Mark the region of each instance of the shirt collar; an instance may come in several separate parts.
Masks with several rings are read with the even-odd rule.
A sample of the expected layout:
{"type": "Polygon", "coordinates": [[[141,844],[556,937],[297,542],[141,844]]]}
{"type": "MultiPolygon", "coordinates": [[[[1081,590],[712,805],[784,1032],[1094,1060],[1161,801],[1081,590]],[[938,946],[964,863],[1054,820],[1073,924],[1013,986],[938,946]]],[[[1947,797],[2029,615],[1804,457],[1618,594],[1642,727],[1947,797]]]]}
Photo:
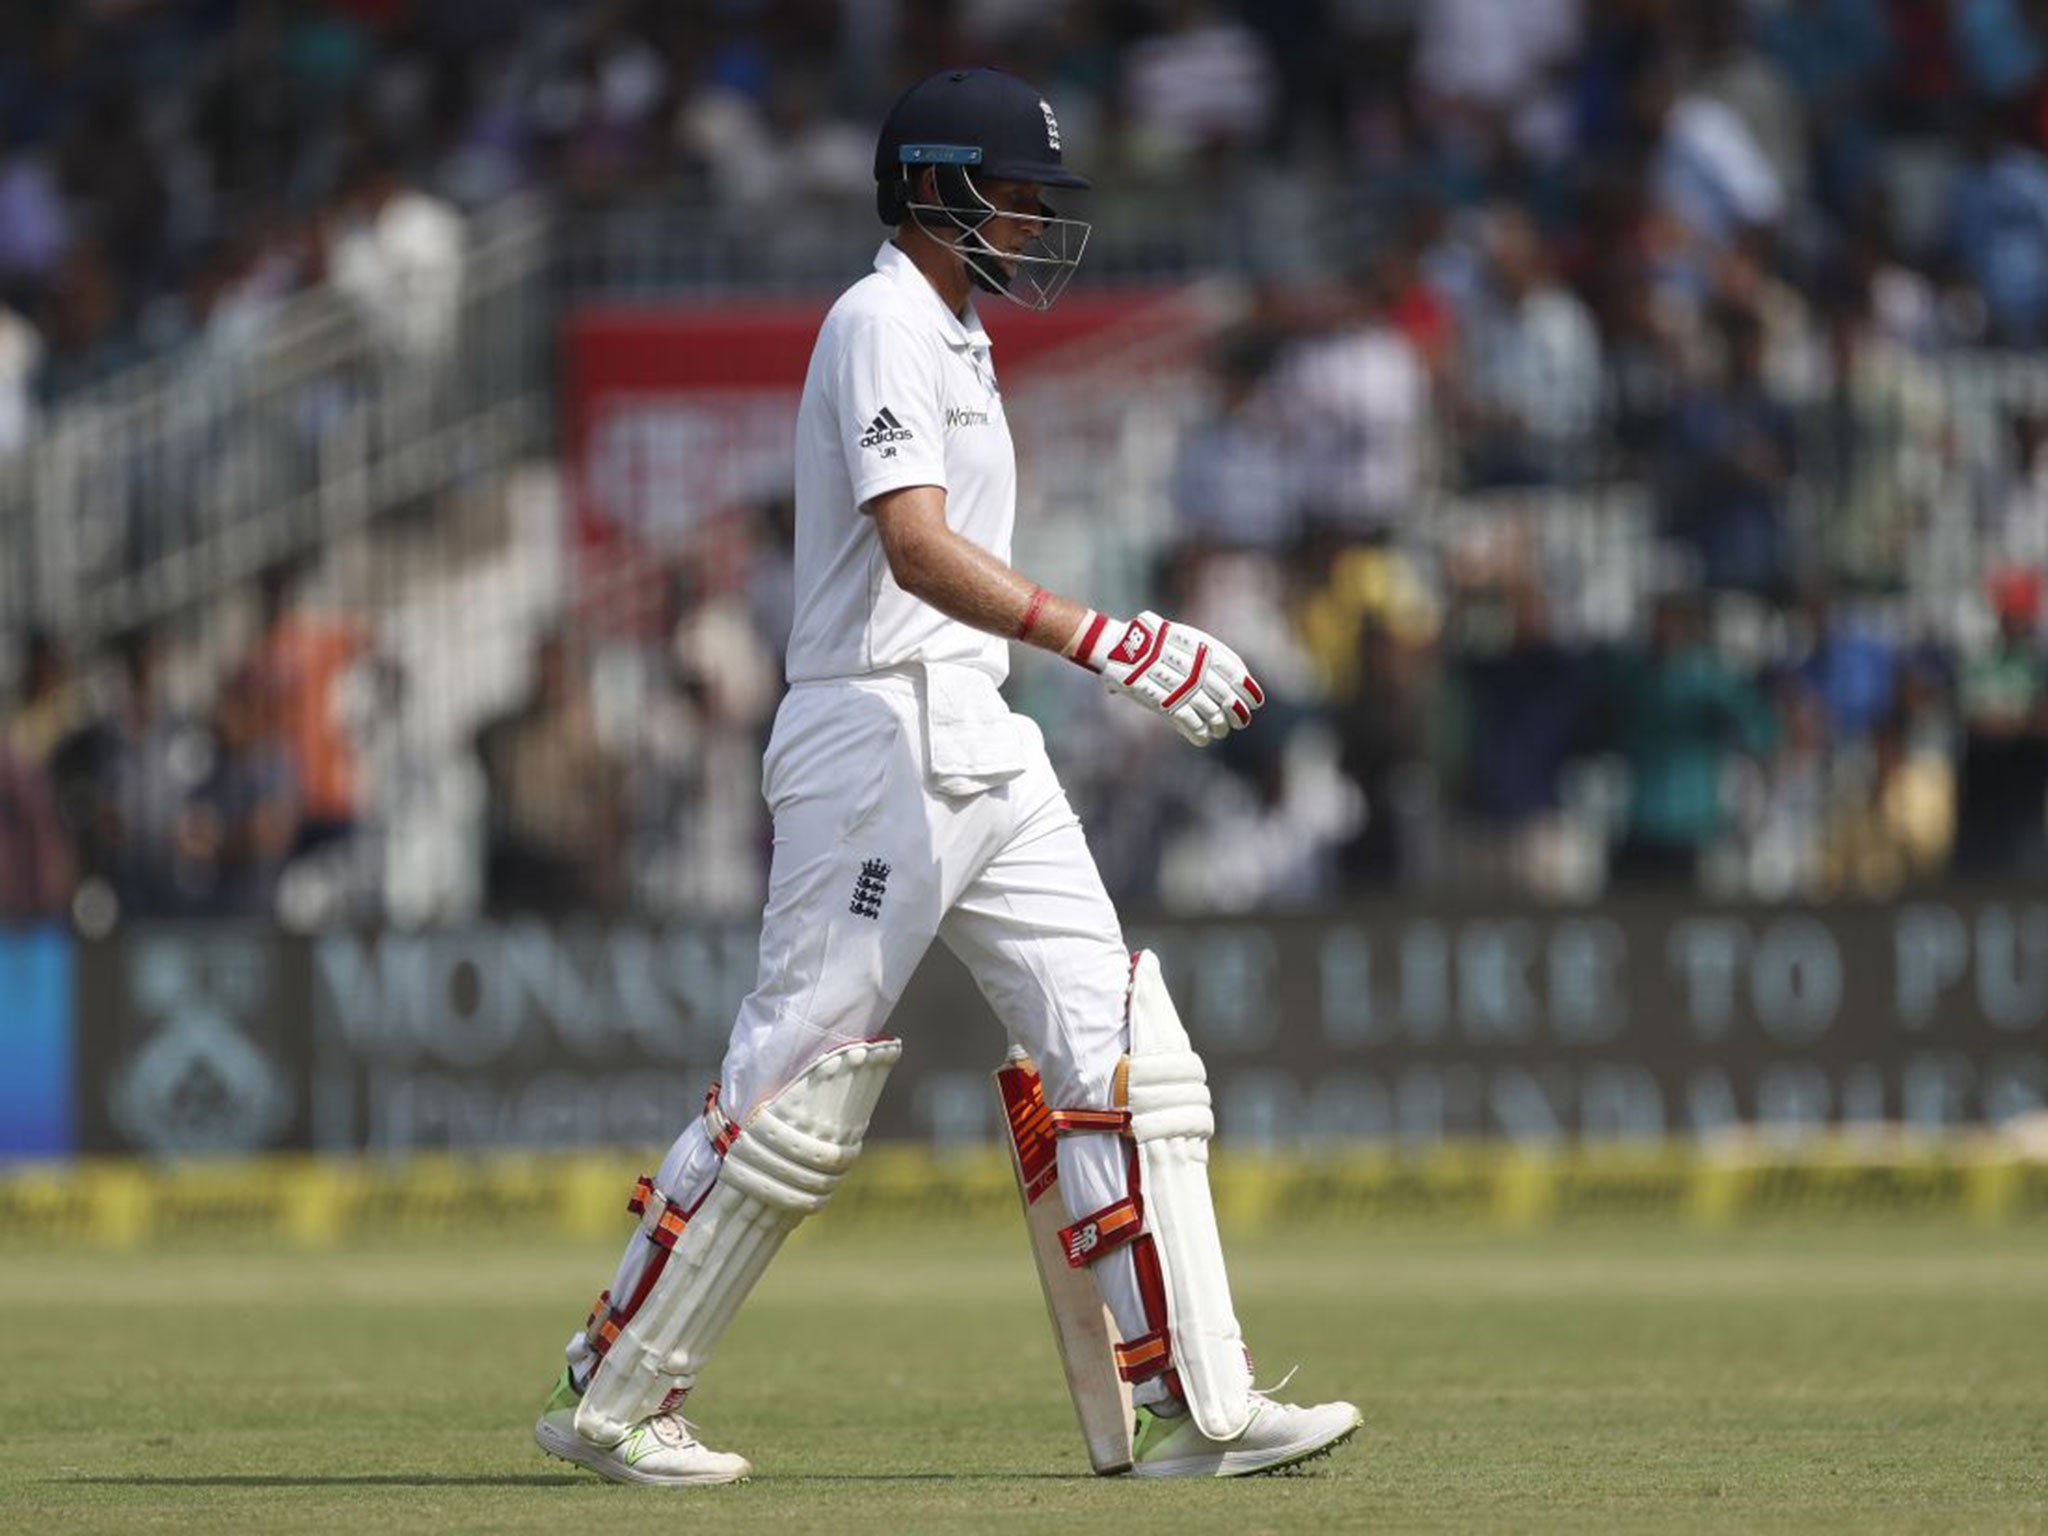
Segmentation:
{"type": "Polygon", "coordinates": [[[992,345],[970,297],[964,319],[951,311],[937,291],[909,256],[891,241],[884,241],[873,264],[876,271],[920,293],[940,325],[948,344],[957,348],[988,349],[992,345]]]}

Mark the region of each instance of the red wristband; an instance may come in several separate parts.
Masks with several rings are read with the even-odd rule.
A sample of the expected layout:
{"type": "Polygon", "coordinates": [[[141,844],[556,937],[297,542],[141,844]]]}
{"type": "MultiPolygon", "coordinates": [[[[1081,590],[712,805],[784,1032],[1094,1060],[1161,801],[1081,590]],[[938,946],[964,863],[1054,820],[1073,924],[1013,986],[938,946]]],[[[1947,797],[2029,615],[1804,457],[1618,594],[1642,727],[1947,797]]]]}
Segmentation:
{"type": "Polygon", "coordinates": [[[1049,596],[1047,590],[1041,586],[1035,586],[1022,620],[1016,632],[1015,639],[1027,641],[1049,596]]]}

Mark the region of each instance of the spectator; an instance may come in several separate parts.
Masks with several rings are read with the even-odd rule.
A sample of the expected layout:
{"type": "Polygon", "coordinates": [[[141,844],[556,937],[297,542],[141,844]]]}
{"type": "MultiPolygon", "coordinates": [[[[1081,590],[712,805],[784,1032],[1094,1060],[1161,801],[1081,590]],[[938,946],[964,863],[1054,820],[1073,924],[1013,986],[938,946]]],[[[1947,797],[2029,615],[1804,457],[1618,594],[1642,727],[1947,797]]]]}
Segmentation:
{"type": "Polygon", "coordinates": [[[769,831],[760,794],[760,754],[781,690],[775,657],[756,632],[740,589],[744,564],[705,574],[696,590],[681,592],[667,654],[647,657],[635,735],[636,858],[640,888],[656,893],[664,906],[696,912],[743,915],[758,909],[763,885],[760,853],[769,831]]]}
{"type": "Polygon", "coordinates": [[[1846,745],[1865,743],[1885,723],[1896,699],[1899,673],[1897,647],[1871,626],[1844,615],[1826,589],[1809,590],[1801,602],[1807,649],[1793,669],[1793,677],[1820,709],[1828,733],[1835,742],[1846,745]]]}
{"type": "Polygon", "coordinates": [[[1422,270],[1422,250],[1418,231],[1413,230],[1386,251],[1380,263],[1380,274],[1388,299],[1387,318],[1423,361],[1433,381],[1440,380],[1454,362],[1456,343],[1456,314],[1444,297],[1426,279],[1422,270]]]}
{"type": "Polygon", "coordinates": [[[1453,133],[1468,132],[1483,139],[1504,131],[1524,156],[1542,162],[1554,161],[1570,147],[1570,119],[1561,84],[1564,71],[1578,49],[1583,21],[1581,0],[1433,0],[1419,7],[1414,80],[1430,117],[1453,133]]]}
{"type": "Polygon", "coordinates": [[[1140,164],[1177,169],[1200,158],[1261,146],[1275,120],[1277,75],[1261,36],[1207,0],[1175,0],[1167,27],[1134,43],[1125,51],[1122,93],[1132,152],[1140,164]]]}
{"type": "Polygon", "coordinates": [[[29,146],[14,142],[0,123],[0,279],[46,281],[53,277],[71,241],[71,225],[58,184],[44,156],[29,146]]]}
{"type": "Polygon", "coordinates": [[[1835,798],[1835,754],[1826,705],[1801,678],[1784,679],[1777,690],[1777,742],[1749,779],[1751,801],[1745,808],[1745,845],[1742,849],[1742,895],[1769,901],[1817,899],[1827,894],[1827,839],[1835,798]]]}
{"type": "Polygon", "coordinates": [[[1809,158],[1807,139],[1808,115],[1785,68],[1751,36],[1753,9],[1738,5],[1710,5],[1699,8],[1699,93],[1734,114],[1768,165],[1786,206],[1804,200],[1809,158]]]}
{"type": "Polygon", "coordinates": [[[180,907],[177,873],[181,822],[208,768],[211,748],[203,733],[169,709],[161,677],[161,642],[147,631],[128,636],[120,645],[124,685],[113,725],[114,745],[108,796],[111,825],[107,873],[122,912],[139,917],[170,915],[180,907]]]}
{"type": "Polygon", "coordinates": [[[1729,829],[1724,773],[1739,756],[1760,757],[1773,746],[1776,730],[1763,699],[1702,639],[1697,599],[1684,593],[1661,596],[1652,615],[1649,645],[1644,649],[1626,648],[1615,657],[1609,698],[1614,742],[1630,770],[1631,784],[1626,838],[1615,859],[1614,875],[1623,884],[1692,885],[1699,879],[1701,855],[1729,829]]]}
{"type": "Polygon", "coordinates": [[[1351,538],[1383,535],[1414,513],[1429,425],[1429,378],[1421,356],[1395,323],[1388,274],[1376,268],[1362,272],[1349,284],[1337,322],[1295,343],[1281,359],[1271,384],[1271,406],[1289,441],[1288,459],[1309,522],[1351,538]]]}
{"type": "Polygon", "coordinates": [[[1903,681],[1897,706],[1875,733],[1870,769],[1855,792],[1846,797],[1831,826],[1827,859],[1827,887],[1832,891],[1870,897],[1893,897],[1906,887],[1940,874],[1947,867],[1956,826],[1955,775],[1946,731],[1937,731],[1931,741],[1921,718],[1934,694],[1932,680],[1913,672],[1903,681]]]}
{"type": "Polygon", "coordinates": [[[1964,738],[1959,778],[1957,872],[1977,876],[2041,876],[2048,869],[2048,668],[2041,636],[2043,577],[2039,568],[2001,570],[1991,581],[1991,599],[1999,630],[1993,648],[1966,663],[1961,686],[1964,738]]]}
{"type": "Polygon", "coordinates": [[[298,802],[288,751],[275,729],[273,709],[260,668],[244,663],[221,684],[210,720],[211,763],[180,812],[175,839],[177,867],[174,877],[182,911],[199,916],[267,917],[274,914],[276,890],[298,832],[298,802]]]}
{"type": "Polygon", "coordinates": [[[1955,52],[1978,101],[1994,104],[2012,101],[2038,83],[2044,66],[2044,54],[2040,39],[2016,0],[1956,0],[1950,15],[1955,52]]]}
{"type": "Polygon", "coordinates": [[[1466,471],[1468,482],[1478,487],[1570,484],[1587,475],[1602,384],[1599,338],[1584,304],[1552,275],[1536,230],[1525,213],[1505,206],[1493,212],[1487,228],[1490,283],[1472,315],[1463,318],[1464,423],[1468,433],[1466,471]]]}
{"type": "Polygon", "coordinates": [[[1262,741],[1247,741],[1238,757],[1244,770],[1211,776],[1194,818],[1168,831],[1161,857],[1160,898],[1169,909],[1244,912],[1325,902],[1337,892],[1337,852],[1364,824],[1360,789],[1338,770],[1339,749],[1323,728],[1280,715],[1262,741]],[[1224,861],[1214,857],[1217,847],[1237,848],[1239,856],[1224,861]]]}
{"type": "Polygon", "coordinates": [[[55,637],[41,630],[25,635],[21,655],[22,698],[9,721],[9,739],[19,761],[33,772],[45,772],[65,741],[88,723],[89,713],[85,690],[73,677],[67,654],[55,637]]]}
{"type": "Polygon", "coordinates": [[[2017,569],[2048,569],[2048,416],[2030,412],[2015,412],[2008,423],[2012,455],[1993,494],[1984,532],[1995,563],[2017,569]]]}
{"type": "Polygon", "coordinates": [[[1661,304],[1651,280],[1642,271],[1629,271],[1608,292],[1606,393],[1608,418],[1621,472],[1639,476],[1651,472],[1663,447],[1670,420],[1687,381],[1687,338],[1691,331],[1673,305],[1661,304]]]}
{"type": "Polygon", "coordinates": [[[578,671],[566,635],[550,631],[533,646],[531,688],[524,702],[485,725],[475,742],[487,796],[486,898],[492,910],[560,913],[615,904],[622,897],[620,771],[599,736],[589,687],[578,671]]]}
{"type": "Polygon", "coordinates": [[[1791,414],[1771,396],[1762,379],[1763,332],[1753,316],[1736,311],[1722,317],[1720,355],[1686,393],[1670,423],[1663,470],[1663,520],[1666,533],[1697,552],[1707,585],[1767,592],[1779,589],[1791,574],[1786,504],[1794,465],[1795,434],[1791,414]]]}
{"type": "Polygon", "coordinates": [[[73,872],[47,776],[23,758],[6,739],[0,737],[0,923],[28,923],[60,917],[66,912],[72,891],[73,872]]]}
{"type": "Polygon", "coordinates": [[[1379,612],[1367,613],[1357,633],[1356,690],[1338,716],[1341,767],[1363,797],[1354,832],[1338,851],[1343,886],[1352,893],[1385,888],[1414,878],[1429,857],[1433,831],[1429,787],[1424,776],[1428,759],[1428,702],[1434,658],[1425,648],[1401,640],[1379,612]]]}
{"type": "Polygon", "coordinates": [[[2033,346],[2048,336],[2048,160],[2033,148],[2012,138],[2002,138],[1988,123],[1980,122],[1971,133],[1969,162],[1954,180],[1949,212],[1949,247],[1962,272],[1974,283],[1987,308],[1993,339],[2009,345],[2033,346]]]}
{"type": "Polygon", "coordinates": [[[1952,129],[1957,108],[1967,100],[1954,47],[1953,0],[1890,0],[1887,6],[1891,35],[1888,51],[1891,66],[1881,110],[1888,121],[1909,132],[1928,133],[1952,129]]]}
{"type": "Polygon", "coordinates": [[[374,341],[388,359],[435,371],[452,361],[462,288],[463,220],[449,204],[404,181],[395,162],[370,158],[351,174],[326,245],[327,272],[340,293],[355,306],[374,341]]]}
{"type": "Polygon", "coordinates": [[[357,776],[353,747],[340,712],[340,689],[346,673],[368,649],[368,638],[353,620],[314,613],[305,599],[303,573],[279,566],[264,576],[260,593],[263,618],[261,665],[269,705],[275,712],[275,729],[289,757],[299,799],[300,821],[294,855],[351,836],[357,813],[357,776]]]}
{"type": "Polygon", "coordinates": [[[340,862],[343,908],[367,906],[406,926],[473,916],[478,907],[482,869],[476,845],[481,791],[474,765],[437,747],[400,661],[379,655],[353,669],[351,693],[362,702],[356,731],[363,833],[353,840],[361,855],[340,862]]]}
{"type": "Polygon", "coordinates": [[[1912,559],[1917,536],[1946,492],[1943,484],[1950,452],[1951,402],[1934,367],[1896,336],[1865,299],[1876,299],[1874,292],[1845,299],[1828,319],[1828,378],[1801,440],[1811,459],[1800,467],[1819,512],[1822,568],[1830,579],[1878,584],[1912,559]]]}
{"type": "Polygon", "coordinates": [[[1279,550],[1294,542],[1300,527],[1300,493],[1296,468],[1286,446],[1283,407],[1267,389],[1274,346],[1264,335],[1239,333],[1224,340],[1211,360],[1212,406],[1182,437],[1172,485],[1177,526],[1182,539],[1229,548],[1279,550]]]}
{"type": "Polygon", "coordinates": [[[157,158],[144,138],[138,104],[129,92],[115,89],[101,92],[70,125],[57,151],[68,207],[80,226],[90,230],[121,268],[123,286],[132,291],[156,280],[164,256],[169,197],[157,158]]]}
{"type": "Polygon", "coordinates": [[[41,323],[47,348],[43,378],[45,391],[59,396],[101,381],[137,359],[135,338],[125,327],[126,298],[115,269],[99,245],[83,241],[71,251],[52,283],[41,323]]]}
{"type": "Polygon", "coordinates": [[[1463,803],[1501,854],[1501,872],[1516,886],[1550,896],[1565,895],[1573,878],[1569,833],[1562,811],[1561,781],[1568,760],[1583,747],[1593,682],[1587,656],[1553,638],[1546,596],[1526,572],[1472,596],[1454,622],[1463,639],[1455,679],[1467,725],[1462,776],[1463,803]]]}
{"type": "Polygon", "coordinates": [[[35,423],[37,384],[44,353],[42,338],[33,323],[16,308],[0,300],[0,459],[26,447],[35,423]]]}
{"type": "Polygon", "coordinates": [[[1786,190],[1772,162],[1741,115],[1725,102],[1700,90],[1682,90],[1673,75],[1655,74],[1645,85],[1647,112],[1660,127],[1652,179],[1660,202],[1673,213],[1699,243],[1710,249],[1726,246],[1748,229],[1777,224],[1786,210],[1786,190]]]}
{"type": "Polygon", "coordinates": [[[1816,190],[1823,203],[1839,211],[1854,207],[1872,171],[1877,144],[1874,103],[1893,50],[1884,7],[1867,0],[1788,0],[1753,11],[1761,42],[1785,72],[1801,104],[1814,145],[1812,164],[1816,190]]]}
{"type": "Polygon", "coordinates": [[[1824,126],[1857,115],[1891,55],[1891,40],[1883,8],[1866,0],[1787,0],[1783,3],[1756,9],[1760,40],[1786,74],[1815,121],[1824,126]]]}
{"type": "Polygon", "coordinates": [[[532,112],[538,139],[553,152],[555,177],[579,197],[601,194],[631,183],[654,148],[656,121],[671,92],[663,56],[616,13],[600,11],[588,23],[589,32],[534,89],[532,112]]]}

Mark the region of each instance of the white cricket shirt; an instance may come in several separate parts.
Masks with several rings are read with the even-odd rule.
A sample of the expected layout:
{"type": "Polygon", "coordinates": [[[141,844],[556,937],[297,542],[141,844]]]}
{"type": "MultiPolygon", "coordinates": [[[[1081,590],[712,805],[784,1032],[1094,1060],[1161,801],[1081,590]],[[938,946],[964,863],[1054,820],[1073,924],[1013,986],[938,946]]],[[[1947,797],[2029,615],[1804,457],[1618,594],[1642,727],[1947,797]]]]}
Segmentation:
{"type": "Polygon", "coordinates": [[[999,683],[1008,675],[1008,642],[960,623],[904,591],[894,581],[874,522],[860,507],[880,493],[929,484],[945,489],[947,522],[953,530],[1008,563],[1015,517],[1015,459],[985,332],[971,304],[964,320],[952,313],[913,262],[891,242],[882,245],[873,272],[842,295],[824,320],[808,368],[796,425],[794,618],[786,659],[790,683],[861,675],[914,662],[971,665],[999,683]]]}

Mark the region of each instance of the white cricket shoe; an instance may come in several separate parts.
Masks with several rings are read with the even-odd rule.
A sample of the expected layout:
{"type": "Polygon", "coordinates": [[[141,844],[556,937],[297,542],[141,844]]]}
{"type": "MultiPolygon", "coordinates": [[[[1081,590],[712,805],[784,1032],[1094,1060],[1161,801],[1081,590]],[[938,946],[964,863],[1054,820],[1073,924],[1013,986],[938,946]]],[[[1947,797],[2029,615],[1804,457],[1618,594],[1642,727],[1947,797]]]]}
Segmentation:
{"type": "Polygon", "coordinates": [[[578,1435],[573,1425],[578,1397],[565,1367],[535,1427],[535,1440],[544,1452],[584,1467],[611,1482],[683,1486],[733,1483],[749,1479],[752,1469],[745,1457],[711,1449],[697,1441],[691,1427],[678,1414],[660,1413],[638,1421],[615,1446],[600,1446],[578,1435]]]}
{"type": "Polygon", "coordinates": [[[1330,1453],[1363,1426],[1361,1411],[1347,1401],[1303,1407],[1277,1402],[1263,1392],[1253,1391],[1253,1420],[1236,1438],[1226,1441],[1210,1439],[1199,1430],[1190,1413],[1164,1418],[1143,1407],[1137,1408],[1132,1473],[1139,1477],[1228,1477],[1274,1472],[1330,1453]]]}

